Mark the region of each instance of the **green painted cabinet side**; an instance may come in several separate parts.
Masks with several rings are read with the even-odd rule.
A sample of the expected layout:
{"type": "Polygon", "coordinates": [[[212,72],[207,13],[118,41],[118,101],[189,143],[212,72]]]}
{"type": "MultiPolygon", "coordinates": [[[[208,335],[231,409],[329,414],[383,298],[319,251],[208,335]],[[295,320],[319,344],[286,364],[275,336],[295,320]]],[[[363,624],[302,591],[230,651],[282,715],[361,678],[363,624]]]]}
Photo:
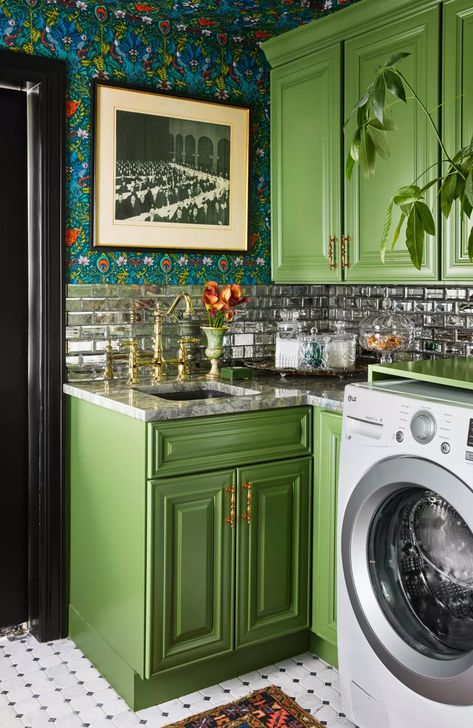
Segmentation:
{"type": "Polygon", "coordinates": [[[333,261],[337,268],[330,268],[329,253],[330,237],[339,235],[341,216],[341,191],[340,187],[341,151],[341,92],[340,81],[341,45],[336,45],[273,70],[271,74],[271,141],[272,277],[275,282],[300,283],[335,282],[341,280],[339,250],[334,244],[333,261]]]}
{"type": "Polygon", "coordinates": [[[235,487],[236,472],[232,470],[220,472],[148,482],[149,515],[148,538],[149,597],[147,625],[147,678],[161,670],[191,663],[197,660],[223,654],[233,649],[234,595],[234,552],[235,530],[224,519],[230,515],[231,495],[226,488],[235,487]]]}
{"type": "MultiPolygon", "coordinates": [[[[473,85],[471,81],[471,74],[473,67],[473,0],[449,0],[444,6],[443,92],[443,135],[446,148],[452,156],[459,148],[469,144],[473,134],[473,85]]],[[[469,262],[468,251],[468,237],[473,224],[473,218],[468,221],[460,213],[459,203],[455,202],[449,220],[443,219],[443,242],[442,249],[443,279],[449,281],[471,283],[473,275],[473,265],[469,262]]]]}
{"type": "Polygon", "coordinates": [[[311,453],[311,411],[307,406],[272,410],[153,423],[149,425],[148,477],[161,477],[214,470],[241,465],[307,455],[311,453]]]}
{"type": "Polygon", "coordinates": [[[315,435],[315,466],[313,520],[314,535],[313,542],[313,571],[312,588],[313,596],[312,631],[332,645],[337,645],[336,613],[336,562],[337,558],[336,539],[339,461],[342,425],[342,416],[338,413],[317,409],[315,413],[314,429],[315,435]]]}
{"type": "MultiPolygon", "coordinates": [[[[422,268],[419,272],[412,264],[406,247],[400,240],[393,252],[387,252],[385,264],[381,263],[379,248],[388,204],[394,193],[401,186],[413,183],[421,172],[438,161],[438,147],[436,138],[422,110],[411,100],[406,104],[394,101],[391,115],[398,125],[398,130],[387,133],[392,156],[389,161],[377,159],[375,176],[370,179],[365,178],[356,166],[351,180],[345,180],[345,234],[350,236],[348,261],[351,266],[345,270],[345,279],[350,282],[368,282],[375,283],[436,280],[438,276],[438,242],[436,237],[426,236],[422,268]]],[[[411,54],[399,67],[433,115],[434,119],[438,116],[439,90],[439,8],[435,7],[405,20],[397,21],[396,16],[386,17],[384,27],[359,35],[345,43],[345,119],[349,114],[372,80],[376,68],[397,52],[407,52],[411,54]]],[[[355,114],[347,126],[345,137],[345,156],[348,151],[356,124],[355,114]]],[[[427,194],[430,203],[435,203],[436,189],[432,188],[427,194]]],[[[436,174],[433,167],[429,175],[421,180],[423,184],[436,174]]]]}
{"type": "MultiPolygon", "coordinates": [[[[144,423],[73,397],[68,397],[68,463],[70,530],[70,610],[102,637],[139,675],[144,675],[145,563],[145,533],[146,511],[145,484],[145,454],[146,432],[144,423]]],[[[79,619],[71,619],[70,635],[76,637],[74,626],[79,623],[79,619]]]]}
{"type": "Polygon", "coordinates": [[[237,527],[237,626],[236,647],[279,637],[308,627],[309,590],[309,547],[311,458],[300,459],[238,469],[239,501],[239,515],[237,527]],[[241,517],[248,513],[248,498],[251,498],[251,521],[241,517]],[[243,484],[251,484],[251,490],[245,488],[243,484]]]}

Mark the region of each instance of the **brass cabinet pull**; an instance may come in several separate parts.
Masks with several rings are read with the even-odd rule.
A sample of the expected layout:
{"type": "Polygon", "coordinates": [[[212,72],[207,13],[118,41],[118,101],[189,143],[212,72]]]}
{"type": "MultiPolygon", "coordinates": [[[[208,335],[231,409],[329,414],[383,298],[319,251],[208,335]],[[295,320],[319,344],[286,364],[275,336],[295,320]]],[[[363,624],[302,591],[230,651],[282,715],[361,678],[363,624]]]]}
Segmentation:
{"type": "Polygon", "coordinates": [[[247,482],[242,484],[242,488],[246,489],[247,493],[247,501],[246,510],[241,516],[242,520],[246,520],[248,524],[251,522],[252,516],[252,486],[251,482],[247,482]]]}
{"type": "Polygon", "coordinates": [[[341,261],[342,269],[351,268],[351,264],[349,261],[349,245],[352,238],[348,235],[343,235],[341,238],[341,261]]]}
{"type": "Polygon", "coordinates": [[[328,249],[329,267],[330,270],[335,270],[337,267],[336,256],[336,252],[337,236],[330,236],[329,239],[328,249]]]}
{"type": "Polygon", "coordinates": [[[231,495],[230,502],[230,515],[225,518],[225,523],[230,525],[233,529],[235,526],[236,504],[236,486],[226,486],[225,491],[231,495]]]}

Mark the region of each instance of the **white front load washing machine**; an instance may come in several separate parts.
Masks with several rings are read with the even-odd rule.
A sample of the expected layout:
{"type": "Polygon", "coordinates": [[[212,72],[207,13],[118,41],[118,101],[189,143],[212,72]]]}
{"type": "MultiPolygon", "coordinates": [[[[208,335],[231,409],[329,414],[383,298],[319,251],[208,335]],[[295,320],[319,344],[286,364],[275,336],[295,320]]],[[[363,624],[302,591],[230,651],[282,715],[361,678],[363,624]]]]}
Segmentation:
{"type": "Polygon", "coordinates": [[[345,391],[338,502],[338,649],[343,711],[359,728],[473,728],[473,392],[417,382],[397,381],[347,386],[345,391]]]}

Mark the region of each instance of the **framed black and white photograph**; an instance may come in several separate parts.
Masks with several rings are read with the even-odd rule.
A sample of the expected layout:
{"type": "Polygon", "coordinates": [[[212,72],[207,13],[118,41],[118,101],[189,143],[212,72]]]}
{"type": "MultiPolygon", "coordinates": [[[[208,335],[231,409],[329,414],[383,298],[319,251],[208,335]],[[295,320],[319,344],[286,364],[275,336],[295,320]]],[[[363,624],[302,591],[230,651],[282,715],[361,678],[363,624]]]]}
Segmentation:
{"type": "Polygon", "coordinates": [[[96,88],[95,125],[94,214],[94,247],[118,247],[202,249],[216,251],[243,251],[248,249],[248,157],[249,109],[97,83],[96,88]]]}

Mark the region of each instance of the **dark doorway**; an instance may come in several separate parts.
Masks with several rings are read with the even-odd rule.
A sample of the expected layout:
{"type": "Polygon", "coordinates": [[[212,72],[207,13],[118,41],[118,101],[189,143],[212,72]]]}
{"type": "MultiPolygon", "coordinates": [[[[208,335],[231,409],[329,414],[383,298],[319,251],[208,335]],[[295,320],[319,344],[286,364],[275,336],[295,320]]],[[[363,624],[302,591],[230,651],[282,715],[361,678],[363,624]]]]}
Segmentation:
{"type": "Polygon", "coordinates": [[[28,234],[27,217],[28,205],[27,182],[27,97],[25,92],[0,88],[0,169],[4,170],[0,177],[0,217],[2,228],[4,274],[0,288],[0,327],[3,337],[3,354],[0,358],[0,399],[3,413],[0,419],[0,510],[2,521],[0,532],[0,628],[17,625],[28,620],[28,234]]]}
{"type": "Polygon", "coordinates": [[[0,158],[1,162],[0,197],[3,277],[0,296],[0,317],[3,339],[0,375],[2,414],[0,429],[0,511],[3,519],[0,534],[0,627],[26,621],[40,642],[64,636],[66,631],[65,522],[63,383],[64,375],[64,172],[65,64],[59,61],[0,50],[0,158]],[[17,129],[13,139],[7,138],[13,127],[17,129]]]}

